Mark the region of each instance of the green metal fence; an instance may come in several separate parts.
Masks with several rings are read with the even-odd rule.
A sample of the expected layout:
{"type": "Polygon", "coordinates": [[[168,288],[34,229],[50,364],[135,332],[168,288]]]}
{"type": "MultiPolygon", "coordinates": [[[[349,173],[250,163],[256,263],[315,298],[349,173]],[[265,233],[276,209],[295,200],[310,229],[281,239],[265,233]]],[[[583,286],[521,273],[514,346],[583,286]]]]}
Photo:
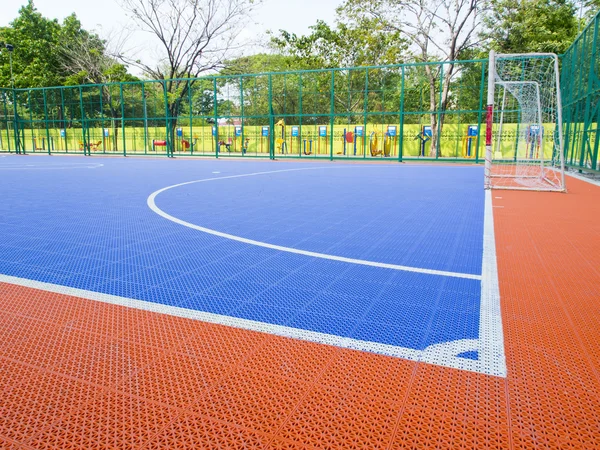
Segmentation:
{"type": "MultiPolygon", "coordinates": [[[[0,89],[0,152],[110,154],[177,155],[229,157],[360,159],[472,161],[480,163],[484,149],[483,129],[487,71],[487,60],[465,61],[253,74],[212,76],[196,79],[152,81],[26,89],[0,89]],[[453,74],[447,100],[443,101],[444,77],[451,70],[453,74]]],[[[569,165],[588,170],[598,170],[598,124],[600,116],[600,61],[597,45],[600,19],[597,15],[564,55],[562,61],[562,86],[566,160],[569,165]]],[[[502,126],[500,151],[510,156],[518,126],[509,123],[502,126]]]]}
{"type": "Polygon", "coordinates": [[[482,102],[486,76],[486,60],[336,69],[208,77],[190,80],[151,81],[29,89],[0,90],[0,151],[17,151],[29,153],[58,153],[229,156],[284,158],[406,159],[410,158],[479,161],[483,148],[480,130],[484,115],[482,102]],[[446,104],[442,100],[444,74],[450,70],[454,72],[446,104]]]}
{"type": "Polygon", "coordinates": [[[598,13],[579,36],[563,56],[562,63],[561,83],[563,103],[563,119],[565,126],[565,141],[566,163],[570,166],[581,170],[592,171],[600,170],[598,155],[600,140],[598,136],[600,119],[600,55],[599,51],[600,13],[598,13]]]}

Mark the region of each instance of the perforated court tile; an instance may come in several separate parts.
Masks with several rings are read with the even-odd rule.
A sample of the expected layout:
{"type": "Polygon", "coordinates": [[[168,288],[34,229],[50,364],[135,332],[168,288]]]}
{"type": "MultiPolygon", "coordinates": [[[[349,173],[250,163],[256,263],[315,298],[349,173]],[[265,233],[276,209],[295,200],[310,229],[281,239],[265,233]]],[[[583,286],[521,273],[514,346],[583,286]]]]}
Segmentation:
{"type": "Polygon", "coordinates": [[[503,192],[494,199],[494,216],[507,370],[505,378],[247,330],[56,293],[1,281],[0,287],[0,448],[81,448],[336,449],[469,448],[473,449],[600,448],[600,319],[598,313],[600,268],[600,227],[600,187],[569,178],[568,193],[503,192]]]}

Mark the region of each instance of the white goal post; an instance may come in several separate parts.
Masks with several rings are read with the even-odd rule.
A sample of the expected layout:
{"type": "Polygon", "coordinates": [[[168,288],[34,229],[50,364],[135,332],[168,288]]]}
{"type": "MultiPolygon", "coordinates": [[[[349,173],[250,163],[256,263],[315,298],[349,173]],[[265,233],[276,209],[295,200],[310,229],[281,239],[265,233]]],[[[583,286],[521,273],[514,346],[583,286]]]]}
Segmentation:
{"type": "Polygon", "coordinates": [[[498,54],[491,51],[489,57],[486,127],[485,188],[552,191],[565,192],[563,126],[558,56],[552,53],[498,54]]]}

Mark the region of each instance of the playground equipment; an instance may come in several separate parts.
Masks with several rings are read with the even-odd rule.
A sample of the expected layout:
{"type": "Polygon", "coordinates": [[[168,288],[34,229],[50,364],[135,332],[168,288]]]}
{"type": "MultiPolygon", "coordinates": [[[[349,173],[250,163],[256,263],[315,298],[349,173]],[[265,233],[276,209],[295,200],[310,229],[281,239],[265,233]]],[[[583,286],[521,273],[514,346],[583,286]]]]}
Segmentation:
{"type": "MultiPolygon", "coordinates": [[[[34,150],[40,150],[45,151],[46,149],[46,138],[42,137],[41,139],[39,138],[35,138],[34,136],[33,141],[33,146],[34,150]],[[39,146],[41,140],[41,147],[39,147],[39,146]]],[[[50,136],[48,140],[48,150],[50,151],[54,151],[54,140],[52,136],[50,136]]],[[[2,148],[2,142],[0,138],[0,148],[2,148]]]]}
{"type": "Polygon", "coordinates": [[[347,143],[353,144],[354,140],[354,134],[351,132],[347,132],[347,131],[344,127],[342,134],[343,151],[341,152],[336,152],[337,155],[341,154],[346,155],[346,147],[347,143]]]}
{"type": "MultiPolygon", "coordinates": [[[[98,150],[98,148],[102,143],[102,141],[89,142],[79,141],[79,149],[82,150],[98,150]]],[[[37,150],[42,150],[42,148],[39,148],[33,147],[37,150]]],[[[35,138],[34,140],[34,147],[35,145],[35,138]]],[[[44,139],[41,140],[44,141],[44,139]]]]}
{"type": "Polygon", "coordinates": [[[292,126],[291,129],[290,149],[290,153],[294,152],[293,146],[294,148],[294,141],[296,141],[298,145],[298,152],[300,152],[300,138],[299,127],[297,126],[292,126]]]}
{"type": "Polygon", "coordinates": [[[369,137],[369,145],[371,156],[378,156],[382,154],[382,150],[378,150],[378,137],[377,132],[373,131],[372,131],[369,137]]]}
{"type": "MultiPolygon", "coordinates": [[[[238,138],[242,138],[243,140],[243,130],[242,126],[235,126],[234,129],[234,134],[233,143],[234,151],[238,150],[237,149],[237,144],[238,138]]],[[[246,154],[245,153],[247,149],[244,145],[246,144],[242,141],[241,150],[242,148],[242,154],[246,154]]]]}
{"type": "MultiPolygon", "coordinates": [[[[348,131],[344,128],[342,136],[343,144],[343,155],[346,155],[347,148],[347,144],[353,144],[355,145],[354,133],[350,131],[348,131]]],[[[356,152],[356,150],[353,151],[356,152]]],[[[338,154],[340,154],[339,151],[338,154]]]]}
{"type": "Polygon", "coordinates": [[[106,151],[107,145],[107,139],[108,141],[108,146],[110,146],[110,129],[108,128],[103,128],[102,139],[102,146],[104,151],[106,151]]]}
{"type": "Polygon", "coordinates": [[[426,156],[426,144],[431,140],[432,136],[432,130],[431,126],[422,126],[421,132],[414,138],[416,139],[420,139],[420,149],[419,156],[423,157],[426,156]]]}
{"type": "Polygon", "coordinates": [[[247,153],[250,140],[249,136],[248,138],[247,136],[244,140],[242,147],[242,155],[244,155],[247,153]]]}
{"type": "Polygon", "coordinates": [[[275,147],[276,152],[280,153],[282,154],[287,153],[287,145],[285,141],[285,123],[284,119],[280,119],[275,125],[281,127],[280,137],[276,139],[275,143],[276,149],[275,147]]]}
{"type": "Polygon", "coordinates": [[[303,151],[304,155],[311,155],[312,153],[312,146],[313,140],[311,139],[308,140],[309,145],[308,152],[307,151],[307,139],[303,140],[303,151]]]}
{"type": "MultiPolygon", "coordinates": [[[[317,149],[317,154],[321,154],[321,141],[324,140],[324,145],[326,150],[327,147],[327,126],[319,126],[318,132],[317,149]]],[[[326,151],[324,152],[327,153],[326,151]]]]}
{"type": "Polygon", "coordinates": [[[60,129],[59,132],[60,137],[63,139],[64,147],[65,151],[68,151],[68,145],[66,129],[60,129]]]}
{"type": "Polygon", "coordinates": [[[167,144],[166,140],[152,140],[152,150],[155,151],[156,151],[156,147],[166,147],[167,145],[167,144]]]}
{"type": "Polygon", "coordinates": [[[532,124],[527,127],[526,132],[526,158],[531,159],[538,159],[540,156],[540,151],[543,138],[544,130],[543,126],[532,124]]]}
{"type": "Polygon", "coordinates": [[[221,147],[225,147],[228,153],[232,152],[231,151],[231,148],[233,144],[233,140],[230,136],[228,139],[227,137],[227,141],[223,140],[219,140],[218,142],[217,149],[217,153],[219,153],[221,149],[221,147]]]}
{"type": "Polygon", "coordinates": [[[269,141],[270,130],[269,126],[263,126],[261,130],[260,148],[260,152],[263,153],[263,149],[266,141],[266,148],[268,149],[270,148],[269,141]]]}
{"type": "Polygon", "coordinates": [[[359,139],[361,140],[361,145],[364,138],[364,126],[355,126],[353,132],[345,129],[343,131],[343,154],[346,155],[348,151],[347,144],[353,144],[353,156],[357,156],[357,147],[359,150],[362,146],[358,145],[359,139]]]}
{"type": "Polygon", "coordinates": [[[475,158],[475,153],[473,150],[473,140],[477,138],[478,134],[478,125],[470,125],[467,130],[467,134],[463,140],[463,157],[468,158],[475,158]]]}
{"type": "Polygon", "coordinates": [[[397,126],[389,125],[386,132],[384,136],[384,157],[390,157],[392,152],[392,148],[396,148],[397,138],[397,126]]]}
{"type": "Polygon", "coordinates": [[[191,146],[189,140],[188,140],[184,138],[184,133],[183,128],[179,127],[180,128],[176,128],[176,140],[175,145],[176,151],[185,151],[189,150],[191,146]]]}

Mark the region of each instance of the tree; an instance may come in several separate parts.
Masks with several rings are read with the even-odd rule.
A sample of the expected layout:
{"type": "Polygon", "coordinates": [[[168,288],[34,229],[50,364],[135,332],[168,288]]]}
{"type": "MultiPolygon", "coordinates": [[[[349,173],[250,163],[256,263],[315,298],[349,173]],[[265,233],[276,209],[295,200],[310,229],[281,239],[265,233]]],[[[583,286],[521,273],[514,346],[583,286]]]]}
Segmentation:
{"type": "Polygon", "coordinates": [[[218,72],[222,75],[237,75],[252,74],[268,72],[276,72],[298,70],[300,69],[298,62],[294,57],[280,54],[275,54],[260,53],[241,57],[226,61],[223,68],[218,72]]]}
{"type": "Polygon", "coordinates": [[[552,52],[560,55],[571,45],[578,32],[578,20],[576,14],[576,8],[573,2],[569,0],[493,0],[492,6],[485,20],[487,28],[484,35],[489,41],[489,47],[503,53],[552,52]]]}
{"type": "Polygon", "coordinates": [[[397,33],[409,42],[414,61],[427,63],[433,61],[447,62],[446,64],[424,65],[424,70],[428,81],[429,91],[430,124],[432,128],[431,151],[430,156],[439,155],[438,128],[443,126],[444,113],[450,98],[450,88],[452,80],[459,72],[453,61],[459,60],[468,50],[478,44],[477,35],[481,25],[482,16],[479,12],[488,5],[485,0],[348,0],[339,8],[356,21],[366,17],[376,22],[385,30],[397,33]],[[435,114],[438,107],[438,100],[442,114],[435,114]]]}
{"type": "Polygon", "coordinates": [[[585,26],[587,21],[594,17],[600,10],[600,0],[580,0],[575,2],[577,7],[580,11],[580,29],[585,26]]]}
{"type": "MultiPolygon", "coordinates": [[[[36,87],[58,85],[64,80],[64,73],[59,69],[58,58],[55,52],[57,39],[60,29],[58,21],[45,18],[35,8],[33,1],[29,0],[27,4],[20,8],[18,17],[7,27],[0,29],[0,41],[12,44],[15,49],[12,55],[15,87],[36,87]]],[[[0,86],[10,86],[10,70],[8,58],[8,52],[1,52],[0,57],[0,86]]]]}
{"type": "Polygon", "coordinates": [[[142,31],[150,33],[158,42],[159,58],[155,64],[146,63],[140,59],[124,54],[118,55],[121,60],[139,68],[152,78],[162,80],[167,100],[170,119],[169,125],[171,141],[174,142],[174,132],[182,106],[197,78],[204,73],[214,71],[223,66],[224,61],[231,58],[234,51],[239,48],[236,39],[248,18],[251,11],[261,0],[122,0],[123,6],[142,31]]]}
{"type": "MultiPolygon", "coordinates": [[[[91,113],[110,118],[113,150],[117,150],[117,142],[119,126],[118,120],[121,116],[122,104],[120,95],[109,83],[134,81],[138,79],[127,72],[127,67],[110,55],[106,48],[107,42],[94,33],[84,30],[74,14],[65,19],[61,33],[69,35],[69,39],[60,39],[59,53],[61,66],[68,75],[64,81],[65,85],[95,84],[99,85],[99,90],[102,97],[102,108],[91,113]]],[[[89,96],[86,89],[84,96],[89,96]]],[[[88,99],[84,98],[85,105],[88,99]]]]}
{"type": "Polygon", "coordinates": [[[391,31],[385,28],[380,21],[373,19],[362,19],[347,23],[339,21],[335,28],[320,20],[314,25],[310,27],[311,33],[305,36],[300,36],[280,30],[278,35],[271,36],[271,46],[280,52],[294,58],[299,68],[307,68],[311,69],[395,64],[403,61],[407,47],[407,41],[402,38],[399,31],[391,31]]]}
{"type": "MultiPolygon", "coordinates": [[[[94,83],[126,80],[129,76],[124,66],[115,67],[116,61],[106,55],[105,43],[98,36],[83,29],[75,14],[66,17],[62,23],[45,17],[36,9],[33,1],[29,0],[27,4],[20,8],[18,17],[6,27],[0,29],[0,41],[14,45],[12,56],[15,87],[43,87],[83,83],[94,83]],[[111,77],[104,79],[98,75],[103,71],[112,73],[111,77]]],[[[7,52],[0,52],[0,86],[10,86],[10,69],[7,52]]]]}

